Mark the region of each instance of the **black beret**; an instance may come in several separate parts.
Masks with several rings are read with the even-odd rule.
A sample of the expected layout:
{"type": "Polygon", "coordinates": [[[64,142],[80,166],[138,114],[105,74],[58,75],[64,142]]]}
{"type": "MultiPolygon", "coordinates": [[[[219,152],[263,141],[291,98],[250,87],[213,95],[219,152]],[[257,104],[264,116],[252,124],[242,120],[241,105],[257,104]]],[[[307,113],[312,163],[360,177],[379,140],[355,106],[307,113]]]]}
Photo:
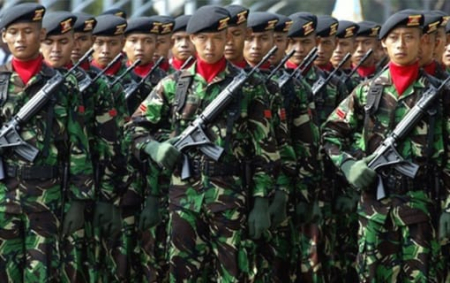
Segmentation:
{"type": "Polygon", "coordinates": [[[316,30],[317,36],[326,37],[336,35],[339,23],[338,20],[328,15],[321,15],[317,16],[317,25],[316,30]]]}
{"type": "Polygon", "coordinates": [[[267,12],[252,12],[249,16],[248,18],[247,27],[252,29],[253,32],[262,32],[266,31],[271,30],[273,31],[277,22],[278,22],[278,18],[275,14],[267,12]]]}
{"type": "Polygon", "coordinates": [[[183,15],[176,18],[175,19],[175,24],[173,29],[173,33],[180,31],[186,31],[186,29],[188,22],[191,17],[191,15],[183,15]]]}
{"type": "Polygon", "coordinates": [[[124,34],[135,33],[154,34],[159,35],[160,23],[153,20],[149,17],[134,17],[136,18],[132,18],[127,21],[127,26],[124,34]]]}
{"type": "Polygon", "coordinates": [[[344,20],[340,20],[336,35],[339,38],[347,38],[356,37],[356,35],[359,29],[359,25],[357,23],[350,21],[344,20]]]}
{"type": "Polygon", "coordinates": [[[381,29],[381,25],[375,22],[371,21],[360,21],[362,22],[358,22],[359,28],[358,32],[357,32],[356,36],[373,37],[378,37],[380,29],[381,29]]]}
{"type": "Polygon", "coordinates": [[[64,11],[59,11],[55,12],[50,12],[45,15],[43,19],[42,26],[47,30],[47,36],[64,34],[68,32],[73,30],[74,24],[77,18],[72,13],[64,11]]]}
{"type": "Polygon", "coordinates": [[[228,23],[229,26],[234,26],[239,25],[246,22],[249,16],[249,11],[250,10],[245,7],[238,5],[233,5],[228,5],[223,8],[227,9],[230,15],[230,19],[228,23]]]}
{"type": "Polygon", "coordinates": [[[287,33],[289,30],[293,22],[290,18],[284,15],[278,14],[274,14],[277,16],[278,20],[277,25],[276,23],[274,31],[277,32],[283,32],[287,33]]]}
{"type": "Polygon", "coordinates": [[[298,12],[289,16],[289,18],[291,18],[293,22],[290,29],[288,33],[288,37],[305,37],[307,36],[316,30],[317,24],[317,17],[313,14],[306,12],[298,12]]]}
{"type": "Polygon", "coordinates": [[[438,10],[432,10],[431,13],[433,13],[437,15],[439,15],[443,18],[442,19],[440,26],[441,27],[445,28],[446,25],[450,18],[450,15],[449,15],[446,13],[442,11],[438,10]]]}
{"type": "Polygon", "coordinates": [[[97,23],[93,31],[94,36],[95,35],[106,36],[112,36],[125,34],[124,33],[127,26],[127,23],[125,19],[120,17],[108,14],[106,15],[101,15],[96,17],[97,23]]]}
{"type": "Polygon", "coordinates": [[[75,32],[92,32],[95,27],[97,23],[97,22],[94,16],[89,14],[80,12],[81,13],[74,13],[74,14],[77,18],[75,22],[74,29],[75,32]]]}
{"type": "Polygon", "coordinates": [[[159,34],[162,35],[169,34],[173,32],[173,29],[175,24],[175,20],[173,17],[169,16],[159,15],[149,17],[154,21],[160,23],[160,27],[159,34]]]}
{"type": "Polygon", "coordinates": [[[194,13],[189,21],[186,29],[187,33],[192,34],[203,32],[215,32],[223,30],[227,28],[230,17],[228,10],[219,6],[210,5],[206,5],[201,7],[194,13]]]}
{"type": "Polygon", "coordinates": [[[34,3],[25,3],[12,6],[3,10],[0,15],[0,29],[6,28],[10,25],[19,22],[42,22],[46,10],[44,6],[34,3]]]}
{"type": "Polygon", "coordinates": [[[99,15],[112,15],[120,17],[126,19],[127,17],[127,13],[122,9],[118,8],[115,8],[104,11],[99,15]]]}
{"type": "Polygon", "coordinates": [[[408,27],[413,27],[422,28],[424,20],[423,14],[419,13],[419,11],[411,10],[402,10],[390,16],[383,25],[380,30],[379,39],[385,38],[391,31],[397,27],[401,26],[408,27]]]}
{"type": "Polygon", "coordinates": [[[435,13],[429,11],[425,11],[424,13],[423,11],[424,19],[423,28],[423,32],[429,34],[437,31],[437,28],[441,25],[443,18],[442,16],[435,13]]]}

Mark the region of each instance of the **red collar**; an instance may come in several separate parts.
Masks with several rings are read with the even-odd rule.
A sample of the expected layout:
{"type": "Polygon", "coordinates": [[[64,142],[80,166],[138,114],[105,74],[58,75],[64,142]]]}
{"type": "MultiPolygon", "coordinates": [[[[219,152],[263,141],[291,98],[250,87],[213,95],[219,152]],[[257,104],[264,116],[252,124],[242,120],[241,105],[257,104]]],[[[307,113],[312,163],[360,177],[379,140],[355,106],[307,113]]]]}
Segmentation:
{"type": "Polygon", "coordinates": [[[170,65],[167,59],[164,59],[159,66],[159,68],[160,68],[166,72],[168,72],[168,71],[170,67],[170,65]]]}
{"type": "Polygon", "coordinates": [[[70,70],[74,65],[72,61],[69,62],[69,63],[64,66],[64,68],[67,68],[65,69],[70,70]]]}
{"type": "Polygon", "coordinates": [[[431,63],[425,66],[423,66],[423,68],[427,74],[434,76],[436,74],[437,66],[438,68],[437,63],[437,62],[433,60],[431,63]]]}
{"type": "Polygon", "coordinates": [[[83,70],[88,71],[90,68],[90,64],[89,60],[85,60],[79,65],[83,70]]]}
{"type": "Polygon", "coordinates": [[[409,86],[418,78],[419,72],[419,62],[417,61],[411,65],[407,66],[400,66],[396,65],[392,62],[389,63],[389,69],[391,74],[392,80],[399,96],[400,97],[409,86]]]}
{"type": "Polygon", "coordinates": [[[376,72],[376,66],[374,65],[372,66],[359,66],[357,70],[357,72],[362,78],[366,78],[370,76],[376,72]]]}
{"type": "Polygon", "coordinates": [[[248,66],[247,62],[244,60],[236,62],[232,62],[235,66],[240,68],[243,69],[248,66]]]}
{"type": "Polygon", "coordinates": [[[334,68],[331,62],[329,62],[325,65],[320,66],[316,66],[319,67],[321,70],[329,72],[333,71],[334,68]]]}
{"type": "Polygon", "coordinates": [[[290,69],[294,69],[298,67],[298,65],[290,61],[287,61],[285,65],[286,67],[286,68],[290,69]]]}
{"type": "Polygon", "coordinates": [[[226,61],[225,57],[222,57],[219,61],[213,64],[209,64],[205,62],[199,58],[197,58],[197,64],[196,69],[199,75],[200,75],[209,83],[221,72],[226,68],[226,61]]]}
{"type": "Polygon", "coordinates": [[[261,65],[259,69],[262,70],[270,70],[271,66],[271,63],[268,61],[267,61],[261,65]]]}
{"type": "Polygon", "coordinates": [[[40,55],[35,59],[34,59],[27,61],[20,61],[15,58],[12,59],[12,66],[14,71],[18,73],[19,76],[25,85],[29,82],[30,79],[38,73],[41,69],[43,62],[43,58],[42,54],[38,54],[40,55]]]}
{"type": "Polygon", "coordinates": [[[185,62],[187,60],[180,60],[174,57],[172,57],[171,64],[172,62],[172,67],[176,70],[180,70],[182,66],[185,62]]]}
{"type": "MultiPolygon", "coordinates": [[[[113,76],[117,74],[117,73],[120,69],[122,65],[122,63],[119,59],[112,67],[107,70],[106,70],[105,74],[111,76],[113,76]]],[[[101,66],[94,60],[91,62],[92,66],[93,66],[103,70],[105,68],[101,66]]]]}
{"type": "MultiPolygon", "coordinates": [[[[138,65],[133,69],[134,73],[135,73],[142,78],[143,76],[144,78],[153,67],[154,63],[152,62],[151,62],[144,65],[138,65]]],[[[127,67],[131,65],[133,64],[129,61],[127,61],[127,67]]]]}

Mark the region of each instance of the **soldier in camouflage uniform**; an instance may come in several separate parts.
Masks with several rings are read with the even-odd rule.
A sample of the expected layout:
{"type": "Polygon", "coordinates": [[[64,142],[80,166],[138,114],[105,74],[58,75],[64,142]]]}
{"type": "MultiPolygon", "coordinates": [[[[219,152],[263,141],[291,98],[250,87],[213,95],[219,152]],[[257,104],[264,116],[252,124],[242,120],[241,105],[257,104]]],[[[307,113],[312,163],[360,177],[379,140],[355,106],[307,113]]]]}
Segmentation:
{"type": "Polygon", "coordinates": [[[324,126],[322,137],[326,151],[335,164],[343,173],[351,185],[362,193],[358,207],[359,220],[357,268],[360,282],[441,282],[442,264],[436,224],[440,216],[439,233],[442,238],[448,238],[450,234],[449,179],[449,146],[448,139],[450,120],[448,92],[444,92],[432,107],[436,112],[427,110],[425,115],[405,138],[398,143],[396,150],[406,161],[413,162],[419,166],[417,176],[413,179],[401,174],[391,166],[381,167],[377,173],[367,165],[374,157],[373,153],[393,129],[413,106],[428,87],[437,83],[435,79],[419,70],[418,58],[422,35],[423,15],[409,12],[398,12],[390,17],[380,30],[380,38],[389,55],[391,62],[388,68],[375,79],[358,86],[338,107],[330,116],[324,126]],[[434,213],[439,204],[434,201],[435,186],[443,188],[442,214],[439,216],[434,213]],[[378,180],[382,181],[387,192],[387,196],[378,200],[376,194],[378,180]],[[354,139],[355,133],[361,133],[361,139],[354,139]],[[369,90],[377,86],[378,90],[369,94],[369,90]]]}
{"type": "Polygon", "coordinates": [[[171,37],[175,23],[174,17],[168,16],[164,16],[159,15],[155,16],[150,16],[151,20],[161,23],[160,24],[159,34],[157,40],[157,48],[153,56],[153,61],[156,62],[161,56],[165,60],[161,63],[160,68],[168,74],[174,73],[175,71],[169,62],[169,52],[172,48],[172,44],[171,37]]]}
{"type": "MultiPolygon", "coordinates": [[[[149,227],[145,222],[148,216],[144,211],[141,215],[138,231],[130,230],[135,227],[130,225],[125,239],[131,251],[133,247],[137,253],[130,253],[132,263],[139,272],[134,279],[130,277],[129,281],[161,282],[164,276],[158,277],[158,271],[167,266],[166,259],[166,240],[167,236],[166,229],[168,216],[166,204],[161,211],[164,221],[155,229],[149,227]],[[160,256],[157,261],[155,254],[160,256]]],[[[142,61],[131,73],[133,79],[136,84],[146,76],[154,66],[153,56],[157,43],[157,37],[159,33],[160,23],[155,21],[148,17],[130,18],[125,34],[126,38],[124,50],[128,58],[127,65],[133,64],[138,58],[142,61]]],[[[126,223],[136,223],[143,203],[151,190],[149,186],[159,182],[158,186],[167,186],[170,179],[158,179],[159,171],[155,174],[147,161],[141,162],[130,154],[127,164],[129,175],[129,186],[125,194],[122,198],[122,211],[126,210],[128,217],[126,223]],[[156,180],[152,179],[156,174],[156,180]]],[[[127,101],[129,109],[136,110],[141,102],[145,99],[155,85],[165,76],[165,72],[157,67],[149,77],[135,93],[127,101]]],[[[127,132],[126,136],[127,148],[131,147],[132,135],[127,132]]],[[[167,204],[167,196],[160,203],[167,204]]],[[[150,214],[150,218],[156,216],[150,214]]]]}
{"type": "Polygon", "coordinates": [[[191,165],[192,173],[190,178],[182,180],[180,175],[181,171],[180,152],[171,144],[174,140],[155,140],[154,134],[162,129],[174,136],[179,135],[188,125],[241,71],[227,62],[223,55],[226,39],[227,22],[230,16],[226,9],[215,6],[203,6],[195,12],[188,23],[187,30],[196,48],[198,56],[197,61],[187,70],[192,80],[188,87],[185,99],[176,87],[177,81],[173,75],[162,80],[134,114],[131,126],[135,135],[134,152],[141,160],[150,154],[153,165],[159,164],[168,169],[174,168],[169,189],[170,235],[170,279],[174,282],[197,282],[200,278],[208,254],[212,252],[213,264],[217,282],[240,282],[244,279],[243,272],[250,272],[248,260],[241,244],[247,236],[258,238],[271,226],[268,211],[268,195],[273,186],[273,164],[279,162],[279,157],[271,131],[269,111],[265,105],[267,93],[263,83],[256,77],[252,77],[241,89],[242,94],[232,104],[226,114],[221,112],[206,130],[213,144],[224,148],[224,153],[217,163],[195,148],[191,148],[185,153],[191,165]],[[242,165],[248,157],[252,163],[253,175],[249,177],[248,190],[244,186],[242,174],[242,165]]]}
{"type": "MultiPolygon", "coordinates": [[[[171,65],[174,70],[180,70],[185,63],[188,58],[192,56],[195,57],[195,48],[191,41],[190,42],[189,36],[186,32],[186,27],[191,15],[183,15],[175,18],[175,22],[173,32],[171,36],[172,44],[172,57],[170,61],[171,65]]],[[[193,61],[187,65],[183,67],[186,68],[192,65],[193,61]]]]}
{"type": "MultiPolygon", "coordinates": [[[[13,146],[3,150],[2,157],[4,176],[1,181],[0,245],[2,250],[0,258],[0,282],[57,282],[60,277],[60,264],[59,244],[63,226],[65,235],[70,235],[84,226],[83,216],[85,203],[94,199],[92,176],[92,166],[88,152],[89,146],[80,110],[80,96],[73,76],[69,76],[50,94],[52,98],[28,121],[23,121],[17,130],[20,137],[27,144],[38,149],[38,154],[34,160],[30,161],[18,155],[13,146]],[[63,225],[60,221],[65,197],[68,203],[63,225]],[[63,176],[64,169],[68,169],[69,174],[63,176]],[[63,190],[60,184],[68,182],[63,190]],[[63,182],[63,177],[69,177],[63,182]]],[[[39,52],[39,44],[45,37],[45,31],[42,27],[42,19],[45,13],[45,7],[32,3],[19,5],[3,10],[0,18],[3,41],[7,44],[13,55],[13,61],[2,67],[2,75],[8,82],[4,91],[0,118],[4,124],[11,120],[28,101],[53,77],[58,75],[55,70],[48,66],[39,52]]]]}

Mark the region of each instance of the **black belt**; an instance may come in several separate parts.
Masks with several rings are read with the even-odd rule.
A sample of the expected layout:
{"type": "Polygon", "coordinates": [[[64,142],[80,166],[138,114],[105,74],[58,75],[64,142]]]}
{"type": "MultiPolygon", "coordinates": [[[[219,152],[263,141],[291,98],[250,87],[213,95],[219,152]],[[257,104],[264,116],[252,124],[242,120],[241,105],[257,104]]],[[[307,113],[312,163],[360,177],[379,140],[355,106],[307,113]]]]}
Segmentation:
{"type": "Polygon", "coordinates": [[[195,176],[205,175],[211,177],[220,176],[241,175],[241,167],[239,163],[233,164],[228,163],[226,164],[208,160],[201,160],[195,159],[190,161],[191,169],[191,173],[195,176]]]}
{"type": "Polygon", "coordinates": [[[6,173],[8,177],[22,179],[22,180],[45,179],[53,179],[59,177],[59,168],[56,166],[50,166],[46,165],[42,166],[25,166],[7,165],[6,169],[6,173]]]}

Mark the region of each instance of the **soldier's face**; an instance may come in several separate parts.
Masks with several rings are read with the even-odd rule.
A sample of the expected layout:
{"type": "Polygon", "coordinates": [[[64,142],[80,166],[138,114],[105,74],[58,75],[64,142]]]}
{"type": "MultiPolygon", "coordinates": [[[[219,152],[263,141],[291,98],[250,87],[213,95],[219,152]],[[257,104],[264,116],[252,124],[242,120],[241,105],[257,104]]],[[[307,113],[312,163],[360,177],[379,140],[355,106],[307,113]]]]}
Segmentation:
{"type": "Polygon", "coordinates": [[[191,40],[196,48],[197,54],[201,60],[205,61],[206,63],[213,64],[219,61],[223,56],[224,51],[227,40],[227,30],[223,30],[218,32],[206,32],[190,35],[191,40]]]}
{"type": "Polygon", "coordinates": [[[141,33],[132,33],[127,36],[125,42],[124,51],[126,54],[129,61],[133,63],[138,59],[140,59],[142,64],[147,64],[153,61],[153,55],[156,48],[156,35],[147,34],[141,33]]]}
{"type": "Polygon", "coordinates": [[[444,27],[439,27],[436,32],[436,45],[434,53],[434,58],[439,62],[440,62],[445,49],[446,44],[447,44],[446,40],[447,40],[446,36],[445,29],[444,27]]]}
{"type": "MultiPolygon", "coordinates": [[[[338,64],[344,57],[347,53],[353,54],[355,50],[355,39],[352,37],[348,38],[339,38],[339,40],[331,58],[331,62],[335,68],[338,64]]],[[[343,68],[350,66],[351,62],[347,62],[347,64],[343,66],[345,67],[343,68]]]]}
{"type": "Polygon", "coordinates": [[[172,38],[172,55],[177,59],[182,61],[186,60],[191,56],[195,56],[195,47],[191,41],[188,34],[187,33],[183,31],[179,31],[179,32],[174,33],[171,38],[172,38]]]}
{"type": "Polygon", "coordinates": [[[253,66],[259,63],[262,59],[270,50],[273,47],[274,43],[273,31],[266,31],[264,32],[255,32],[251,33],[251,35],[246,38],[244,46],[244,58],[249,64],[253,66]]]}
{"type": "Polygon", "coordinates": [[[156,62],[161,56],[166,59],[169,57],[169,51],[171,50],[172,44],[171,38],[171,34],[167,34],[165,35],[158,35],[157,38],[157,45],[155,53],[154,51],[154,56],[153,60],[156,62]]]}
{"type": "Polygon", "coordinates": [[[287,49],[288,41],[287,33],[279,32],[274,32],[274,43],[277,47],[278,48],[274,55],[270,57],[269,61],[272,65],[276,65],[282,60],[285,55],[286,49],[287,49]]]}
{"type": "Polygon", "coordinates": [[[422,44],[420,45],[419,56],[419,64],[421,67],[425,66],[429,64],[433,61],[436,44],[436,35],[437,34],[433,33],[432,34],[428,34],[424,35],[424,39],[422,44]]]}
{"type": "Polygon", "coordinates": [[[71,58],[74,62],[78,62],[79,59],[92,47],[94,40],[92,33],[88,32],[78,32],[74,33],[74,47],[72,51],[71,58]]]}
{"type": "Polygon", "coordinates": [[[46,34],[45,29],[42,28],[40,23],[16,23],[8,26],[2,33],[2,39],[4,43],[6,43],[13,56],[18,60],[22,61],[26,61],[34,59],[39,55],[40,44],[42,40],[44,40],[46,34]]]}
{"type": "Polygon", "coordinates": [[[225,47],[225,52],[224,52],[226,59],[235,62],[239,62],[244,60],[243,51],[246,37],[250,34],[251,30],[247,28],[246,23],[236,26],[232,26],[228,27],[228,38],[229,38],[225,47]]]}
{"type": "Polygon", "coordinates": [[[445,47],[445,48],[442,58],[442,62],[448,67],[450,67],[450,44],[447,44],[445,47]]]}
{"type": "Polygon", "coordinates": [[[53,35],[49,36],[42,42],[41,46],[41,50],[45,60],[51,67],[58,68],[66,66],[71,60],[71,55],[74,43],[73,32],[68,32],[61,35],[53,35]]]}
{"type": "Polygon", "coordinates": [[[405,66],[410,65],[417,61],[419,56],[420,44],[423,43],[423,37],[420,28],[414,28],[398,27],[391,31],[382,41],[383,47],[386,47],[390,60],[394,63],[401,66],[405,66]]]}
{"type": "Polygon", "coordinates": [[[367,52],[368,50],[372,49],[373,51],[372,55],[369,56],[364,62],[361,66],[368,67],[373,66],[375,63],[375,59],[374,54],[378,48],[379,46],[379,42],[377,38],[364,36],[358,36],[360,37],[356,37],[355,44],[356,42],[356,48],[354,53],[353,54],[352,59],[352,63],[356,66],[359,62],[367,52]]]}
{"type": "Polygon", "coordinates": [[[336,36],[330,36],[328,37],[322,37],[319,39],[318,48],[318,56],[316,60],[314,62],[315,65],[319,66],[323,66],[329,63],[332,56],[337,43],[337,41],[336,36]]]}
{"type": "Polygon", "coordinates": [[[115,36],[96,36],[93,47],[94,47],[94,51],[93,56],[94,60],[102,67],[105,67],[109,63],[122,51],[124,44],[124,39],[123,35],[119,35],[115,36]]]}
{"type": "Polygon", "coordinates": [[[295,52],[291,58],[290,57],[289,61],[297,65],[299,65],[308,54],[316,45],[318,40],[315,33],[311,33],[311,34],[305,37],[295,38],[290,38],[289,41],[287,50],[288,54],[294,48],[295,52]]]}

